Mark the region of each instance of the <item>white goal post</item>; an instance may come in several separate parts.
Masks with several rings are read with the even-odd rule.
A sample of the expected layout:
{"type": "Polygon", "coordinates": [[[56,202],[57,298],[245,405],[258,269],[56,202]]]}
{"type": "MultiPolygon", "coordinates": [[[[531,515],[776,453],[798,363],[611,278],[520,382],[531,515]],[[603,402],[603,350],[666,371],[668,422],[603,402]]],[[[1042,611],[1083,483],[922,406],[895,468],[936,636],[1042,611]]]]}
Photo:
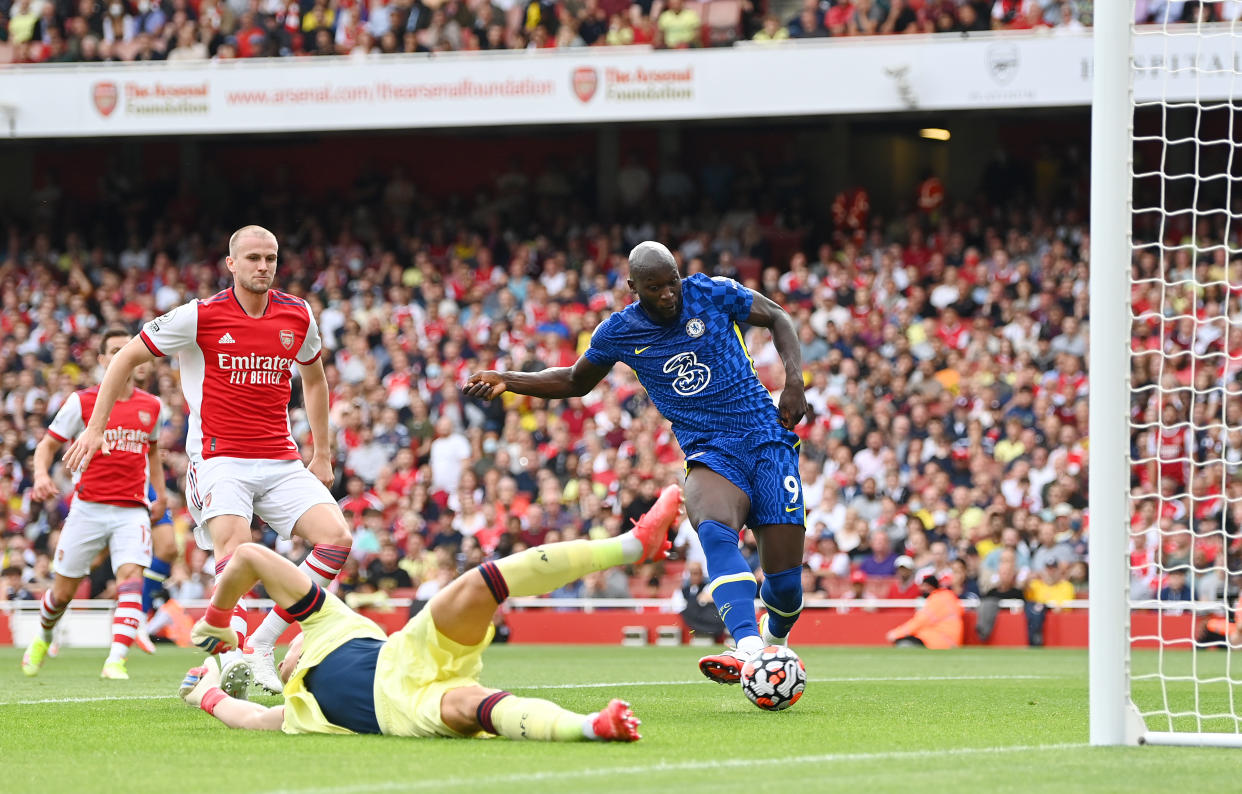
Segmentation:
{"type": "Polygon", "coordinates": [[[1133,0],[1095,3],[1091,168],[1089,471],[1090,521],[1090,741],[1092,745],[1151,744],[1242,746],[1242,643],[1237,606],[1242,530],[1242,104],[1235,102],[1235,89],[1242,98],[1242,1],[1228,0],[1211,6],[1231,19],[1135,25],[1133,0]]]}

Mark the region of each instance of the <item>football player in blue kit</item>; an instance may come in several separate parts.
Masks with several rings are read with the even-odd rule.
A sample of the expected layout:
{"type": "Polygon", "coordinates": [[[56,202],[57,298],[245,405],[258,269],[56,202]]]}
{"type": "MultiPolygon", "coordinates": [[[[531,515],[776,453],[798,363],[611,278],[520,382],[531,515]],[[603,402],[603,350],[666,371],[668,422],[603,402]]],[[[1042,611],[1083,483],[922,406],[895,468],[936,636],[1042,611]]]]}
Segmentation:
{"type": "Polygon", "coordinates": [[[582,396],[592,390],[619,360],[632,368],[657,409],[670,422],[686,460],[685,507],[707,556],[711,596],[737,647],[699,660],[705,676],[722,684],[738,684],[743,663],[769,644],[784,644],[802,608],[801,567],[803,559],[805,515],[798,463],[799,439],[792,430],[807,412],[799,344],[792,319],[778,304],[730,279],[697,274],[682,279],[672,253],[662,244],[650,241],[639,244],[630,254],[628,285],[638,301],[611,315],[594,331],[589,348],[573,365],[531,373],[483,371],[472,375],[462,391],[469,396],[492,400],[506,391],[548,399],[582,396]],[[741,324],[769,328],[786,373],[786,383],[777,407],[759,380],[742,336],[741,324]],[[767,613],[757,621],[754,603],[757,582],[739,548],[739,533],[745,524],[757,537],[764,580],[759,593],[767,613]]]}

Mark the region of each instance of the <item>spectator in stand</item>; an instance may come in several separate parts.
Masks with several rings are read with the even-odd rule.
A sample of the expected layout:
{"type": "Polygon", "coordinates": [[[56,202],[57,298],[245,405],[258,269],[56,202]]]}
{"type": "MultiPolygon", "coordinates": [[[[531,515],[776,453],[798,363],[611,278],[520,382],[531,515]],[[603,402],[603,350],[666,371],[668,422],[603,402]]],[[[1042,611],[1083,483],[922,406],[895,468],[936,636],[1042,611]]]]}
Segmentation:
{"type": "Polygon", "coordinates": [[[1031,570],[1030,553],[1017,527],[1008,527],[1001,531],[1001,545],[991,550],[984,558],[981,564],[981,579],[985,584],[985,591],[995,579],[1002,562],[1007,558],[1015,565],[1019,584],[1024,583],[1027,573],[1031,570]]]}
{"type": "Polygon", "coordinates": [[[365,510],[372,509],[382,511],[384,506],[382,501],[373,491],[369,490],[363,479],[355,474],[349,476],[346,480],[345,495],[337,502],[345,516],[352,514],[356,517],[355,526],[361,522],[365,510]]]}
{"type": "Polygon", "coordinates": [[[168,61],[199,61],[206,60],[208,56],[208,50],[206,44],[199,40],[197,25],[193,22],[185,21],[177,32],[176,45],[168,54],[168,61]]]}
{"type": "Polygon", "coordinates": [[[466,463],[472,455],[473,451],[467,438],[457,430],[451,418],[443,415],[435,424],[436,438],[430,445],[429,460],[432,473],[431,489],[433,494],[438,492],[446,495],[456,491],[466,463]]]}
{"type": "MultiPolygon", "coordinates": [[[[362,510],[360,526],[356,519],[350,522],[356,525],[354,542],[351,548],[351,556],[361,560],[369,559],[380,552],[383,546],[383,538],[385,534],[382,510],[372,505],[368,505],[362,510]]],[[[348,519],[352,517],[351,513],[343,510],[348,519]]]]}
{"type": "Polygon", "coordinates": [[[951,577],[949,549],[948,544],[943,541],[935,541],[929,545],[929,555],[926,563],[917,573],[920,582],[927,576],[932,576],[942,583],[947,583],[951,577]]]}
{"type": "Polygon", "coordinates": [[[977,611],[976,632],[981,643],[987,643],[993,632],[996,618],[999,612],[1001,600],[1011,600],[1025,602],[1026,595],[1019,583],[1017,569],[1011,558],[1001,562],[996,579],[982,595],[977,611]]]}
{"type": "Polygon", "coordinates": [[[669,0],[667,9],[659,14],[657,25],[662,45],[668,48],[683,48],[700,45],[700,36],[701,20],[697,11],[686,7],[684,0],[669,0]]]}
{"type": "Polygon", "coordinates": [[[817,576],[826,576],[842,579],[849,575],[850,565],[850,559],[848,554],[839,550],[835,538],[831,533],[823,532],[819,536],[815,546],[815,551],[808,556],[807,563],[817,576]]]}
{"type": "Polygon", "coordinates": [[[980,597],[977,580],[971,573],[969,564],[965,557],[957,557],[950,564],[951,574],[949,587],[964,604],[978,604],[980,597]]]}
{"type": "Polygon", "coordinates": [[[920,8],[916,11],[914,4],[906,2],[906,0],[893,0],[881,32],[886,33],[911,34],[918,33],[930,33],[934,31],[929,19],[921,12],[925,10],[922,3],[919,3],[920,8]]]}
{"type": "Polygon", "coordinates": [[[985,31],[992,29],[991,12],[991,3],[986,0],[966,0],[957,8],[958,24],[955,30],[963,34],[969,34],[970,32],[985,31]]]}
{"type": "Polygon", "coordinates": [[[1080,20],[1074,3],[1069,0],[1061,0],[1050,5],[1050,13],[1055,13],[1057,17],[1048,24],[1055,26],[1055,33],[1062,34],[1078,34],[1085,31],[1086,27],[1080,20]]]}
{"type": "Polygon", "coordinates": [[[1029,644],[1034,648],[1044,645],[1044,625],[1048,610],[1059,611],[1062,605],[1074,599],[1074,586],[1065,578],[1059,562],[1049,556],[1036,576],[1029,581],[1026,587],[1026,613],[1029,644]]]}
{"type": "MultiPolygon", "coordinates": [[[[860,570],[855,570],[850,574],[847,589],[838,596],[841,600],[862,602],[875,600],[875,596],[868,590],[868,576],[860,570]]],[[[838,607],[838,612],[845,613],[857,608],[872,611],[872,607],[860,604],[859,607],[850,607],[844,606],[838,607]]]]}
{"type": "Polygon", "coordinates": [[[715,643],[722,642],[725,634],[725,627],[711,598],[705,573],[702,564],[698,562],[690,562],[686,567],[687,577],[679,592],[680,598],[684,605],[680,611],[681,618],[688,631],[693,635],[700,635],[708,637],[715,643]]]}
{"type": "Polygon", "coordinates": [[[897,574],[897,562],[900,556],[892,551],[888,536],[882,532],[871,533],[870,540],[871,554],[859,563],[859,569],[869,577],[891,577],[897,574]]]}
{"type": "Polygon", "coordinates": [[[8,26],[9,41],[15,45],[24,43],[32,39],[39,18],[33,6],[32,0],[18,0],[13,6],[10,14],[8,26]]]}
{"type": "MultiPolygon", "coordinates": [[[[1064,543],[1056,541],[1056,527],[1050,522],[1042,521],[1038,523],[1037,536],[1037,544],[1031,552],[1031,568],[1036,571],[1040,571],[1049,564],[1056,564],[1064,572],[1074,560],[1075,556],[1072,549],[1064,543]]],[[[1064,509],[1067,516],[1069,512],[1068,505],[1061,504],[1054,511],[1064,509]]]]}
{"type": "Polygon", "coordinates": [[[820,13],[817,7],[813,8],[804,7],[795,21],[788,25],[789,37],[796,39],[809,39],[826,37],[828,33],[822,23],[820,13]]]}
{"type": "Polygon", "coordinates": [[[50,556],[46,553],[41,552],[36,555],[34,563],[23,571],[22,578],[22,589],[36,599],[42,599],[43,595],[52,586],[52,577],[50,561],[50,556]]]}
{"type": "MultiPolygon", "coordinates": [[[[598,42],[602,43],[609,29],[609,19],[607,14],[601,6],[599,0],[586,0],[577,16],[577,32],[584,45],[591,46],[598,42]]],[[[491,6],[484,6],[486,10],[491,6]]]]}
{"type": "MultiPolygon", "coordinates": [[[[1172,569],[1168,572],[1165,584],[1160,589],[1157,595],[1158,600],[1168,602],[1192,601],[1192,593],[1186,567],[1180,566],[1172,569]]],[[[1181,610],[1169,610],[1164,614],[1181,614],[1181,610]]]]}
{"type": "Polygon", "coordinates": [[[605,43],[609,46],[624,46],[634,43],[635,32],[629,18],[619,13],[614,13],[610,18],[608,30],[605,37],[605,43]]]}
{"type": "Polygon", "coordinates": [[[0,602],[23,600],[33,600],[33,595],[25,589],[22,580],[22,569],[16,566],[9,566],[0,571],[0,602]]]}
{"type": "Polygon", "coordinates": [[[884,10],[873,0],[854,0],[852,4],[854,9],[852,15],[847,19],[846,24],[847,35],[872,35],[880,32],[886,18],[884,10]]]}
{"type": "Polygon", "coordinates": [[[136,19],[128,13],[126,5],[118,0],[113,0],[108,6],[108,12],[103,22],[102,29],[102,38],[105,43],[110,44],[117,42],[127,43],[133,41],[137,31],[136,19]]]}
{"type": "Polygon", "coordinates": [[[812,598],[825,599],[830,597],[825,585],[825,577],[817,576],[809,565],[804,563],[802,570],[802,582],[804,599],[812,598]]]}
{"type": "MultiPolygon", "coordinates": [[[[774,42],[786,40],[790,37],[790,32],[786,27],[782,26],[778,17],[774,15],[770,14],[765,17],[762,29],[755,33],[753,40],[759,42],[774,42]]],[[[804,352],[804,360],[808,359],[804,352]]]]}
{"type": "Polygon", "coordinates": [[[366,581],[370,583],[378,590],[389,594],[398,589],[408,589],[414,586],[409,573],[400,566],[400,557],[396,544],[390,542],[384,544],[380,550],[378,556],[368,565],[366,573],[366,581]]]}
{"type": "Polygon", "coordinates": [[[923,595],[920,584],[915,577],[915,563],[908,555],[900,555],[895,562],[896,571],[895,578],[884,597],[888,599],[916,599],[923,595]]]}

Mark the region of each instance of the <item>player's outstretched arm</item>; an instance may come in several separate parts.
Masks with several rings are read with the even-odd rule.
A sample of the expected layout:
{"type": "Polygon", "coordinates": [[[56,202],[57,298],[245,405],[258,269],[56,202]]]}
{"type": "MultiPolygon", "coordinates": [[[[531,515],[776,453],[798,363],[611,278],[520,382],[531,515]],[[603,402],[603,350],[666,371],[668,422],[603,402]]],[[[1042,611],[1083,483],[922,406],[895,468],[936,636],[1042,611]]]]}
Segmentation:
{"type": "Polygon", "coordinates": [[[222,722],[231,728],[246,730],[278,731],[282,728],[284,705],[268,707],[255,703],[227,697],[217,705],[214,715],[222,722]]]}
{"type": "Polygon", "coordinates": [[[503,372],[485,371],[472,374],[461,391],[468,396],[489,400],[494,399],[506,391],[547,399],[555,399],[582,396],[591,391],[609,372],[609,368],[601,367],[581,356],[572,366],[550,368],[534,373],[507,371],[503,372]]]}
{"type": "Polygon", "coordinates": [[[89,424],[75,440],[64,456],[63,463],[66,469],[72,472],[82,471],[96,452],[110,453],[104,445],[103,435],[112,408],[123,392],[134,369],[141,364],[153,361],[155,357],[140,338],[135,336],[112,359],[100,384],[89,424]]]}
{"type": "Polygon", "coordinates": [[[55,495],[60,491],[50,476],[50,468],[56,452],[63,443],[49,433],[44,435],[37,445],[33,457],[33,472],[34,480],[30,494],[32,501],[43,501],[55,495]]]}
{"type": "Polygon", "coordinates": [[[231,728],[246,730],[276,731],[282,728],[284,706],[267,707],[260,704],[233,698],[225,694],[219,686],[220,679],[218,666],[214,659],[207,658],[202,666],[189,670],[181,686],[180,694],[187,704],[201,709],[231,728]]]}
{"type": "Polygon", "coordinates": [[[785,385],[778,405],[782,426],[792,430],[808,413],[802,372],[801,349],[792,319],[782,307],[767,297],[753,291],[754,298],[747,322],[752,325],[769,328],[772,333],[774,345],[782,361],[785,371],[785,385]]]}

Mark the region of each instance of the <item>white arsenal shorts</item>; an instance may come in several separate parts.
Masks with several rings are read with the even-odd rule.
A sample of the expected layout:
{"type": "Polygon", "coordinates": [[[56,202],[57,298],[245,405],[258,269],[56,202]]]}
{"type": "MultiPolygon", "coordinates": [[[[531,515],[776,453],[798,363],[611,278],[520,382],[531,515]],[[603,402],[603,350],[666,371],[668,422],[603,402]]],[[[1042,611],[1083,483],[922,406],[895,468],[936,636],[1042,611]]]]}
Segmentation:
{"type": "Polygon", "coordinates": [[[212,544],[206,525],[209,520],[219,515],[237,515],[249,521],[256,514],[283,538],[288,539],[298,519],[310,508],[319,504],[337,504],[328,489],[298,460],[276,460],[215,457],[205,460],[192,458],[187,473],[187,504],[196,523],[195,538],[200,547],[210,551],[212,544]]]}
{"type": "Polygon", "coordinates": [[[53,561],[53,572],[68,578],[81,578],[89,574],[94,559],[104,548],[108,548],[114,573],[123,565],[132,563],[144,567],[150,564],[151,556],[150,513],[145,507],[124,507],[75,499],[63,526],[53,561]]]}

